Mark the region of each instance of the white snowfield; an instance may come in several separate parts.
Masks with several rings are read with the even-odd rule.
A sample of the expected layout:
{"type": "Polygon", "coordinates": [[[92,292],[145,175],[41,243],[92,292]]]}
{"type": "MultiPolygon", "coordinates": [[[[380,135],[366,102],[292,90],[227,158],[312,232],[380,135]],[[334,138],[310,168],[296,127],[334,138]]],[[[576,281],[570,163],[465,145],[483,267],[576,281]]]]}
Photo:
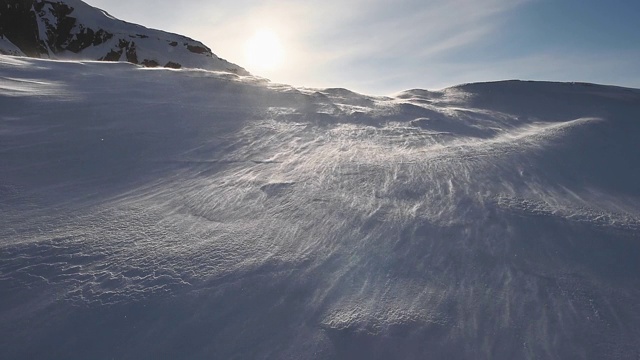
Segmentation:
{"type": "Polygon", "coordinates": [[[147,69],[127,63],[68,62],[0,56],[0,359],[637,359],[640,347],[640,90],[588,84],[511,81],[463,85],[438,91],[412,90],[385,97],[366,96],[343,89],[305,89],[270,83],[255,77],[199,70],[147,69]]]}

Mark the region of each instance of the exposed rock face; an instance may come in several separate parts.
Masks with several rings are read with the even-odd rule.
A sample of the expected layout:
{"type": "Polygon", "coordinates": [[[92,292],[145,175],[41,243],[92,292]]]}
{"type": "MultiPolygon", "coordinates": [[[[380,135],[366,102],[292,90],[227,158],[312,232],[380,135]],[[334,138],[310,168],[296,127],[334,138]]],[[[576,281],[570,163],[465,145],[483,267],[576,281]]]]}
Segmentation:
{"type": "Polygon", "coordinates": [[[112,61],[125,61],[151,67],[163,66],[176,69],[184,67],[235,72],[244,76],[249,73],[243,68],[219,58],[205,45],[190,38],[157,30],[150,29],[116,19],[107,13],[78,0],[0,0],[0,53],[4,54],[57,59],[78,59],[112,61]]]}
{"type": "Polygon", "coordinates": [[[171,61],[164,65],[164,67],[168,68],[179,69],[182,67],[181,64],[175,63],[171,61]]]}
{"type": "Polygon", "coordinates": [[[39,57],[42,53],[46,52],[46,48],[43,47],[39,40],[38,29],[36,22],[35,12],[31,11],[34,1],[12,1],[2,0],[0,3],[0,35],[7,39],[19,48],[25,55],[33,57],[39,57]]]}

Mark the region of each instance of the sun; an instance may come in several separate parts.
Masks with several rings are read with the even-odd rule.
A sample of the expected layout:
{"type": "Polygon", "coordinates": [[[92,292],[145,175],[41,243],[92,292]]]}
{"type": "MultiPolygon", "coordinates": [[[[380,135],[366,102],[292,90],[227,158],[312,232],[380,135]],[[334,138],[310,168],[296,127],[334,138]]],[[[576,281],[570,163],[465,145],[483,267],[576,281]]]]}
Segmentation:
{"type": "Polygon", "coordinates": [[[282,64],[283,58],[283,48],[279,37],[271,30],[264,29],[255,32],[253,36],[246,42],[245,49],[245,53],[247,64],[250,69],[268,71],[277,69],[282,64]]]}

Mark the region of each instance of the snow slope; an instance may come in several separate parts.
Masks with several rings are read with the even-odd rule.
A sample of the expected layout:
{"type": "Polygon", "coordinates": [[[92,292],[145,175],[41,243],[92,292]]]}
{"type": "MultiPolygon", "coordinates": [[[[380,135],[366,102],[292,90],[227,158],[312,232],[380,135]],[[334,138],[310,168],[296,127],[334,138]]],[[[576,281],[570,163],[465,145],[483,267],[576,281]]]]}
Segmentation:
{"type": "Polygon", "coordinates": [[[0,13],[0,54],[15,55],[28,55],[34,57],[57,59],[73,59],[113,61],[125,61],[150,67],[189,68],[198,68],[219,71],[228,71],[248,76],[247,70],[218,57],[205,45],[188,37],[152,29],[118,20],[102,10],[91,6],[79,0],[6,0],[0,13]]]}
{"type": "Polygon", "coordinates": [[[276,358],[280,359],[636,359],[640,354],[640,149],[640,90],[596,85],[513,81],[463,85],[439,91],[411,90],[387,97],[371,97],[340,89],[304,89],[268,83],[255,77],[197,70],[148,69],[125,63],[67,62],[0,56],[0,359],[276,358]]]}
{"type": "Polygon", "coordinates": [[[0,54],[18,56],[25,56],[25,54],[15,45],[8,39],[0,34],[0,54]]]}

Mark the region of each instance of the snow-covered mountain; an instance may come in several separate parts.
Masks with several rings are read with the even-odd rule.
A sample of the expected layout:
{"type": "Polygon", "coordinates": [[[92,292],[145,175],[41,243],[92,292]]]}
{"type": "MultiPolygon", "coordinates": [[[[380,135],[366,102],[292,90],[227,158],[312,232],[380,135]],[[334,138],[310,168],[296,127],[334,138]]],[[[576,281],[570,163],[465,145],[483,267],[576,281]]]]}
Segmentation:
{"type": "Polygon", "coordinates": [[[190,38],[129,23],[116,19],[104,11],[93,7],[79,0],[3,0],[0,4],[0,54],[17,55],[56,59],[74,59],[116,61],[125,61],[150,67],[187,68],[198,68],[210,70],[228,71],[247,76],[247,71],[241,67],[218,57],[205,45],[190,38]]]}
{"type": "Polygon", "coordinates": [[[412,90],[386,97],[363,96],[344,89],[306,89],[268,83],[254,77],[199,70],[148,69],[125,63],[54,61],[0,55],[0,358],[5,359],[538,359],[638,359],[640,347],[640,90],[588,84],[513,81],[464,85],[438,91],[412,90]]]}

